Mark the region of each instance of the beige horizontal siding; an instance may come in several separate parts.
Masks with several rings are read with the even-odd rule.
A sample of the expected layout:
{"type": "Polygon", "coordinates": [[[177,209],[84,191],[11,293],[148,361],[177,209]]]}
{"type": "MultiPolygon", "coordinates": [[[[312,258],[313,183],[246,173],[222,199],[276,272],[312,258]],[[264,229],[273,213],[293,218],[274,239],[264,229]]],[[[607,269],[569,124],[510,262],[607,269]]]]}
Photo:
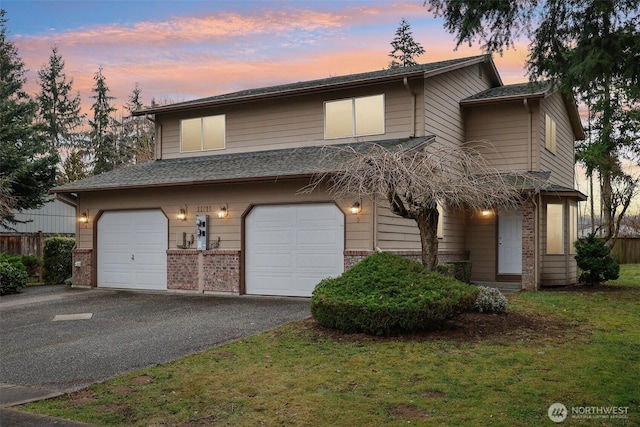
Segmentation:
{"type": "MultiPolygon", "coordinates": [[[[264,101],[198,111],[182,115],[170,114],[162,115],[157,118],[162,124],[162,158],[189,157],[241,152],[346,143],[355,141],[378,140],[409,137],[412,132],[411,110],[412,106],[411,97],[400,81],[389,84],[303,96],[290,97],[275,101],[264,101]],[[324,101],[372,95],[385,94],[385,133],[380,135],[324,140],[324,101]],[[180,153],[180,119],[212,115],[226,114],[226,148],[222,150],[180,153]]],[[[415,104],[419,114],[422,114],[423,103],[421,100],[415,104]]],[[[417,87],[418,93],[422,94],[422,87],[419,81],[411,84],[417,87]]]]}
{"type": "Polygon", "coordinates": [[[571,188],[574,186],[574,138],[572,129],[564,103],[561,96],[556,93],[541,102],[541,112],[538,123],[541,169],[542,170],[552,171],[550,182],[571,188]],[[545,114],[549,114],[556,123],[556,131],[557,135],[556,150],[555,154],[545,148],[545,114]]]}
{"type": "Polygon", "coordinates": [[[462,112],[459,105],[461,100],[491,87],[485,74],[479,75],[479,65],[472,65],[462,69],[428,78],[425,83],[424,109],[425,113],[425,133],[436,135],[439,142],[446,145],[455,146],[461,145],[465,139],[465,133],[462,112]]]}
{"type": "MultiPolygon", "coordinates": [[[[87,227],[81,226],[78,236],[78,248],[91,248],[93,244],[95,218],[101,210],[118,210],[161,209],[169,220],[169,248],[173,249],[182,244],[182,232],[187,233],[187,241],[195,230],[195,217],[199,210],[210,209],[209,240],[216,240],[220,236],[220,249],[239,250],[242,246],[242,216],[252,205],[271,204],[327,202],[333,200],[326,192],[319,190],[311,194],[297,195],[296,192],[306,184],[308,180],[291,180],[287,181],[229,185],[224,186],[216,185],[193,186],[159,189],[118,191],[106,191],[80,195],[80,210],[89,209],[90,222],[87,227]],[[228,217],[219,220],[216,215],[219,208],[228,203],[228,217]],[[183,205],[187,205],[187,221],[177,219],[178,212],[183,205]]],[[[354,200],[339,200],[338,206],[345,212],[345,250],[372,250],[372,211],[370,203],[363,201],[363,209],[359,215],[353,215],[348,211],[354,200]]]]}
{"type": "Polygon", "coordinates": [[[501,170],[524,171],[530,170],[530,161],[532,149],[528,135],[529,131],[529,116],[522,103],[505,103],[496,105],[470,106],[465,109],[465,116],[467,128],[466,139],[469,145],[478,150],[491,165],[501,170]]]}

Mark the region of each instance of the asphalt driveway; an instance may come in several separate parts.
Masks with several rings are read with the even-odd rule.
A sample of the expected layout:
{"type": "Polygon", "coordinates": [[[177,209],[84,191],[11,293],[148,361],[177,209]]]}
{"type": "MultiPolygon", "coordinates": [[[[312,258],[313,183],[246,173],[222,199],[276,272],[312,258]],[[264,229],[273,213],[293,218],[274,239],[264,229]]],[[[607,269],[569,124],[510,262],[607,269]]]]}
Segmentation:
{"type": "Polygon", "coordinates": [[[129,371],[167,362],[233,340],[252,335],[288,322],[310,316],[309,300],[300,298],[238,297],[226,297],[199,295],[144,293],[104,290],[69,289],[63,286],[28,289],[24,294],[0,297],[0,383],[36,386],[59,392],[72,391],[129,371]]]}

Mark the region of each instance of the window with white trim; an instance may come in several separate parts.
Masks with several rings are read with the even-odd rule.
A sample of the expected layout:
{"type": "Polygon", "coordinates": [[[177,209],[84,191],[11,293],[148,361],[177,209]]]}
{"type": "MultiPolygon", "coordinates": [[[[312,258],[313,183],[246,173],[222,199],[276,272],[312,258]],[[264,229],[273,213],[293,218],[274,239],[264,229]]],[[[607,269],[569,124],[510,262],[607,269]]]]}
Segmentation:
{"type": "Polygon", "coordinates": [[[181,152],[188,152],[221,149],[225,149],[226,131],[225,115],[216,115],[189,119],[185,119],[181,121],[181,140],[180,142],[181,152]]]}
{"type": "Polygon", "coordinates": [[[325,115],[325,139],[330,139],[359,136],[384,134],[385,130],[385,102],[384,95],[378,95],[353,98],[331,101],[326,101],[324,105],[325,115]]]}
{"type": "Polygon", "coordinates": [[[556,129],[556,123],[547,113],[545,116],[545,148],[555,154],[556,152],[556,144],[557,140],[556,129]]]}
{"type": "Polygon", "coordinates": [[[578,238],[578,210],[576,202],[570,202],[569,209],[569,233],[570,245],[569,250],[570,248],[570,254],[576,254],[575,242],[578,238]]]}
{"type": "Polygon", "coordinates": [[[547,205],[547,219],[546,217],[547,228],[546,232],[547,242],[546,254],[564,254],[564,204],[551,204],[551,203],[547,205]]]}

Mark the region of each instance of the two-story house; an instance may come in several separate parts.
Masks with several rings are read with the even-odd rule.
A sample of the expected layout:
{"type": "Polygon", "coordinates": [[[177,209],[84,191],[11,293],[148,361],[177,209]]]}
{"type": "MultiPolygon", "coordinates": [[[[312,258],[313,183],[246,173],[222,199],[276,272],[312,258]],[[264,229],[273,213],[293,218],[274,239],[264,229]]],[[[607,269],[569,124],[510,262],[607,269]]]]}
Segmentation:
{"type": "Polygon", "coordinates": [[[544,186],[532,186],[529,196],[517,211],[460,211],[443,206],[439,230],[439,260],[471,260],[473,281],[520,281],[523,289],[576,282],[577,273],[572,245],[577,229],[577,203],[586,197],[574,189],[573,141],[584,136],[574,101],[546,90],[532,90],[528,84],[504,86],[490,56],[480,56],[241,91],[197,100],[156,107],[133,113],[153,121],[157,129],[156,161],[131,166],[57,187],[52,192],[77,198],[79,219],[74,257],[74,285],[83,286],[243,294],[309,296],[322,277],[336,276],[376,249],[419,258],[420,242],[416,222],[393,215],[384,201],[353,198],[338,201],[322,188],[308,194],[299,192],[315,173],[329,171],[336,166],[323,162],[322,146],[350,143],[356,149],[366,149],[371,142],[385,146],[401,145],[406,149],[424,149],[434,142],[457,145],[488,141],[496,148],[485,154],[493,164],[504,170],[547,180],[544,186]]]}

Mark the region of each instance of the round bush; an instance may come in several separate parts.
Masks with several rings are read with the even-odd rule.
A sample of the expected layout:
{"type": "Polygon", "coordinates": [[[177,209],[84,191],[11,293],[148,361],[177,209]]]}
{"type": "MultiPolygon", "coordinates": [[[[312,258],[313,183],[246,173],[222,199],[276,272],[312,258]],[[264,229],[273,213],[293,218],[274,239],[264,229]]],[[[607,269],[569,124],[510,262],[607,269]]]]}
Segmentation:
{"type": "Polygon", "coordinates": [[[20,257],[16,256],[7,256],[4,254],[0,254],[0,295],[6,295],[16,293],[20,290],[26,287],[27,279],[28,276],[25,268],[20,261],[20,257]]]}
{"type": "Polygon", "coordinates": [[[348,333],[362,332],[373,335],[394,335],[401,332],[413,332],[427,329],[436,323],[451,318],[459,313],[472,310],[478,291],[476,287],[462,283],[450,277],[426,270],[421,264],[399,256],[388,253],[376,253],[366,258],[339,277],[324,279],[316,287],[311,298],[311,314],[319,324],[348,333]]]}
{"type": "Polygon", "coordinates": [[[489,287],[479,286],[479,293],[476,299],[474,306],[475,309],[480,312],[499,313],[504,313],[507,309],[507,299],[498,289],[489,287]]]}

